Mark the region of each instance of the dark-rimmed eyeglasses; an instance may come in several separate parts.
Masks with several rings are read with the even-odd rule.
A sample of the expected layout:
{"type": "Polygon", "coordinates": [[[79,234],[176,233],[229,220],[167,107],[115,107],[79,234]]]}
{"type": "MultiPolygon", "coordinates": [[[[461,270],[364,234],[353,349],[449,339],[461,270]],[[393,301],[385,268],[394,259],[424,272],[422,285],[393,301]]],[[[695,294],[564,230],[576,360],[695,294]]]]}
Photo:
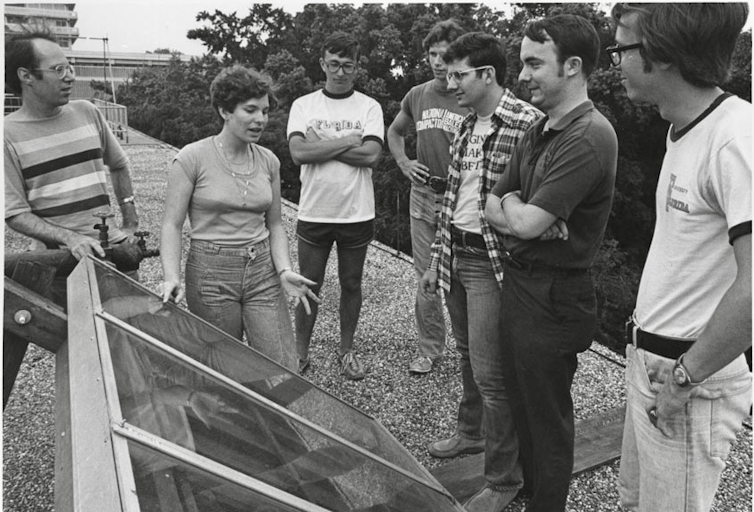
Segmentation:
{"type": "Polygon", "coordinates": [[[37,68],[29,68],[35,71],[50,72],[54,72],[57,78],[62,80],[68,75],[75,78],[75,70],[73,66],[69,64],[61,64],[49,69],[37,68]]]}
{"type": "Polygon", "coordinates": [[[617,45],[605,48],[605,50],[609,57],[612,65],[617,66],[621,64],[622,57],[622,53],[629,50],[636,49],[643,47],[641,43],[632,44],[623,46],[617,45]]]}
{"type": "Polygon", "coordinates": [[[455,71],[447,73],[446,78],[449,83],[452,78],[456,83],[461,81],[466,74],[470,72],[488,68],[493,66],[485,65],[487,66],[482,66],[465,70],[459,71],[455,71]]]}
{"type": "Polygon", "coordinates": [[[348,62],[344,63],[340,63],[336,61],[325,61],[325,64],[328,71],[334,74],[338,72],[341,68],[345,74],[353,74],[356,68],[356,64],[348,62]]]}

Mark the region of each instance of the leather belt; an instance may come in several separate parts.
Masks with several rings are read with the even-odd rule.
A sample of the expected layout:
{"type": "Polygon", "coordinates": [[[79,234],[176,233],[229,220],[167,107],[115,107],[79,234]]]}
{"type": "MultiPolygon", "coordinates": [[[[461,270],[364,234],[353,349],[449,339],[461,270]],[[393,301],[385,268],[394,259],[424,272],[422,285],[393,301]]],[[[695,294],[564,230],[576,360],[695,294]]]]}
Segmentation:
{"type": "Polygon", "coordinates": [[[538,263],[525,262],[515,258],[507,251],[502,258],[508,266],[517,270],[534,273],[538,272],[547,273],[553,273],[571,275],[583,274],[589,270],[587,269],[575,268],[568,268],[556,267],[538,263]]]}
{"type": "Polygon", "coordinates": [[[675,360],[688,350],[695,340],[691,339],[678,339],[666,337],[647,332],[642,330],[636,326],[632,319],[626,323],[626,342],[634,345],[634,347],[643,349],[659,356],[675,360]]]}
{"type": "Polygon", "coordinates": [[[445,192],[447,182],[447,178],[440,177],[436,176],[431,176],[426,180],[425,185],[436,193],[440,194],[445,192]]]}
{"type": "Polygon", "coordinates": [[[487,250],[486,244],[482,235],[466,231],[461,230],[451,225],[451,236],[452,242],[462,247],[473,247],[478,249],[487,250]]]}

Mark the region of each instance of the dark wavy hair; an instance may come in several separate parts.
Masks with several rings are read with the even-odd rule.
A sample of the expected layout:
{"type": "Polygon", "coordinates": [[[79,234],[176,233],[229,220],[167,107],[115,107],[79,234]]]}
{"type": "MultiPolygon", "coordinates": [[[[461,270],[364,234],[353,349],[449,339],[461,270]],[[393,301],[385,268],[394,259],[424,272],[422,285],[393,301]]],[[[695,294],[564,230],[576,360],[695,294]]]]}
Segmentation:
{"type": "Polygon", "coordinates": [[[435,24],[422,41],[422,47],[426,53],[432,45],[445,41],[446,42],[451,43],[460,36],[466,32],[455,19],[452,18],[447,20],[441,21],[435,24]]]}
{"type": "MultiPolygon", "coordinates": [[[[445,63],[449,63],[467,58],[471,67],[492,66],[496,72],[496,80],[499,85],[503,85],[507,70],[507,61],[505,45],[502,40],[490,34],[482,32],[471,32],[462,35],[452,42],[443,58],[445,63]]],[[[482,69],[475,72],[478,76],[482,69]]]]}
{"type": "Polygon", "coordinates": [[[327,37],[322,47],[321,55],[323,59],[326,51],[340,57],[352,57],[356,63],[358,62],[360,57],[360,44],[357,38],[350,34],[343,32],[335,32],[327,37]]]}
{"type": "MultiPolygon", "coordinates": [[[[26,68],[30,70],[39,67],[39,58],[36,53],[33,40],[38,39],[42,39],[58,44],[57,40],[48,30],[36,28],[37,29],[19,34],[5,36],[5,81],[6,85],[14,94],[21,95],[22,91],[21,83],[17,72],[19,68],[26,68]]],[[[41,71],[31,71],[38,78],[42,77],[41,71]]]]}
{"type": "Polygon", "coordinates": [[[525,27],[524,35],[535,42],[544,43],[549,39],[553,41],[558,53],[558,62],[562,65],[569,57],[579,57],[582,62],[582,71],[585,77],[589,77],[596,67],[600,51],[600,41],[597,31],[589,21],[580,16],[569,14],[563,14],[531,22],[525,27]]]}
{"type": "Polygon", "coordinates": [[[238,104],[256,98],[261,98],[268,95],[271,109],[277,107],[277,101],[274,95],[274,84],[271,77],[250,68],[237,64],[222,70],[212,82],[210,88],[211,104],[219,114],[220,107],[229,112],[233,112],[238,104]]]}
{"type": "Polygon", "coordinates": [[[625,27],[620,21],[624,15],[637,13],[636,29],[641,38],[640,52],[644,62],[644,71],[649,72],[652,68],[652,62],[673,64],[677,66],[684,80],[693,85],[701,87],[713,87],[723,84],[729,78],[732,59],[738,38],[749,14],[748,3],[619,3],[614,6],[611,14],[615,23],[625,27]]]}

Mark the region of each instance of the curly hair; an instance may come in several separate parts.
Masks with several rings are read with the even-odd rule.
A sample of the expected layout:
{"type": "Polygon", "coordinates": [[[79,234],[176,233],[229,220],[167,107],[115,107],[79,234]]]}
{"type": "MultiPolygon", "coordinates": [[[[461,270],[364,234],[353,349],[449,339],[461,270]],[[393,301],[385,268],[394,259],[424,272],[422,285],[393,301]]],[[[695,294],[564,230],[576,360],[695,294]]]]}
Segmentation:
{"type": "Polygon", "coordinates": [[[274,108],[278,105],[274,93],[274,84],[271,77],[250,68],[237,64],[222,70],[212,82],[210,88],[211,103],[219,115],[219,107],[229,112],[233,112],[238,104],[256,98],[261,98],[267,95],[270,102],[270,108],[274,108]]]}

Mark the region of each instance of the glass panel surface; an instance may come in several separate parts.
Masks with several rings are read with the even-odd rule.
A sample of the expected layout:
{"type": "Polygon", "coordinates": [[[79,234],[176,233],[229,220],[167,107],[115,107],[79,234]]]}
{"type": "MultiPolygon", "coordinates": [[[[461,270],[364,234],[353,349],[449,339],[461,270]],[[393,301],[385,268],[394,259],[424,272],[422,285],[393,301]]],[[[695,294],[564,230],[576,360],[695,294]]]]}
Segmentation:
{"type": "Polygon", "coordinates": [[[141,512],[295,512],[299,510],[283,503],[278,502],[262,494],[210,473],[133,441],[128,441],[128,445],[141,512]]]}
{"type": "MultiPolygon", "coordinates": [[[[130,424],[303,499],[334,511],[389,511],[436,512],[456,509],[446,495],[323,433],[289,416],[276,407],[258,401],[247,394],[220,381],[111,322],[106,322],[106,331],[123,419],[130,424]]],[[[253,385],[258,388],[265,386],[271,391],[295,377],[289,374],[287,378],[275,377],[253,385]]],[[[377,438],[367,431],[360,441],[366,445],[377,438]]]]}
{"type": "Polygon", "coordinates": [[[94,261],[103,310],[199,362],[325,429],[426,480],[426,473],[416,460],[395,439],[381,424],[361,411],[336,398],[239,341],[173,304],[162,305],[161,298],[104,264],[94,261]]]}

